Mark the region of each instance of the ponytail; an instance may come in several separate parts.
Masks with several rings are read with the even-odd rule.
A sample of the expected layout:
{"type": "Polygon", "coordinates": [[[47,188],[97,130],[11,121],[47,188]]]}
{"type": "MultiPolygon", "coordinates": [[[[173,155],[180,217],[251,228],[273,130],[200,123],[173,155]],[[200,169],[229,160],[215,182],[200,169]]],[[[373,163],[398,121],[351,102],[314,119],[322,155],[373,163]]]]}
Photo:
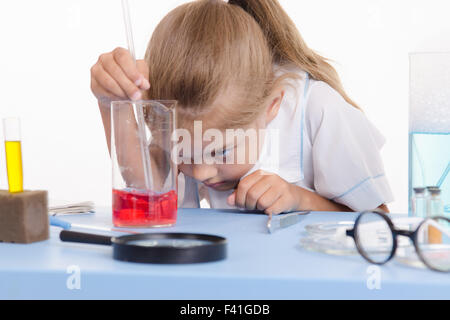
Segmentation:
{"type": "Polygon", "coordinates": [[[358,105],[350,99],[345,92],[339,76],[333,66],[323,57],[316,53],[308,47],[302,38],[294,23],[281,6],[277,0],[229,0],[229,4],[238,6],[242,8],[256,20],[265,35],[273,55],[274,62],[280,66],[292,64],[307,72],[316,80],[325,82],[338,92],[348,103],[359,109],[358,105]]]}

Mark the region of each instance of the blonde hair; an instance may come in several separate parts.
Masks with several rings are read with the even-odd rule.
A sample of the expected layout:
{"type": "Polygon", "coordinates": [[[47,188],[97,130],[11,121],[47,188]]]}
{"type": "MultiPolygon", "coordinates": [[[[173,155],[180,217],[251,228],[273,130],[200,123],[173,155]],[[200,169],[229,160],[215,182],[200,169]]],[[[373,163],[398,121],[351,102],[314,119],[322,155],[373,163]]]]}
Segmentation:
{"type": "Polygon", "coordinates": [[[255,120],[259,115],[272,92],[287,78],[296,76],[289,74],[276,78],[274,66],[295,66],[309,73],[313,79],[325,82],[341,94],[346,101],[357,108],[359,108],[346,94],[336,71],[325,59],[307,47],[291,19],[276,0],[231,0],[227,3],[220,0],[199,0],[179,6],[168,14],[159,24],[155,30],[147,48],[145,59],[149,67],[149,80],[152,85],[148,93],[150,99],[173,99],[179,102],[180,118],[188,117],[193,119],[206,116],[213,112],[215,118],[226,119],[226,128],[244,126],[255,120]],[[221,97],[225,98],[231,105],[210,107],[221,97]]]}

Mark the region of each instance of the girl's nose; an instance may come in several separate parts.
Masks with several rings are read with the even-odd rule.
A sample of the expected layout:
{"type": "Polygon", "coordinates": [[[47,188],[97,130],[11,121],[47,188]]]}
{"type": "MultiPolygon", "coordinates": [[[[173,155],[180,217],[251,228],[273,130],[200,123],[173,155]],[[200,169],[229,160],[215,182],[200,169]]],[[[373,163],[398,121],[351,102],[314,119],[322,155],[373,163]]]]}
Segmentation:
{"type": "Polygon", "coordinates": [[[204,182],[208,180],[217,176],[217,170],[214,166],[206,165],[193,165],[192,170],[192,176],[195,180],[204,182]]]}

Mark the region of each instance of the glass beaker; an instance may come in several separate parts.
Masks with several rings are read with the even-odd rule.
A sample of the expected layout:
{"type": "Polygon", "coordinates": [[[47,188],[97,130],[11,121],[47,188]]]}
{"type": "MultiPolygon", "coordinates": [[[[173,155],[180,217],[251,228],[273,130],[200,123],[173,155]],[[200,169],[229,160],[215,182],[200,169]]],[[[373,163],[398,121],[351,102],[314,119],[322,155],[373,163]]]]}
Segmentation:
{"type": "Polygon", "coordinates": [[[166,227],[174,225],[177,219],[177,165],[172,161],[171,153],[175,145],[172,139],[176,126],[176,101],[119,101],[111,103],[111,133],[112,185],[112,194],[113,222],[116,227],[166,227]]]}
{"type": "Polygon", "coordinates": [[[450,94],[450,52],[448,53],[415,53],[410,55],[410,117],[409,140],[409,191],[410,215],[412,214],[411,201],[414,194],[414,188],[425,188],[429,186],[435,186],[441,189],[441,193],[445,214],[450,216],[450,94]]]}

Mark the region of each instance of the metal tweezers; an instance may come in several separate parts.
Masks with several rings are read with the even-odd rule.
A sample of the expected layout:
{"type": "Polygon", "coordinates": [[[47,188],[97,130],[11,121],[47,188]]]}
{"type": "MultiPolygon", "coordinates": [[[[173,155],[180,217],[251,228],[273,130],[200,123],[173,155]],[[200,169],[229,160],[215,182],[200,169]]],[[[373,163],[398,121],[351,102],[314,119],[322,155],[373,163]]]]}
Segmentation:
{"type": "Polygon", "coordinates": [[[271,215],[269,215],[267,226],[268,232],[272,234],[278,230],[280,229],[284,229],[294,225],[298,223],[303,219],[300,218],[312,212],[310,211],[305,211],[301,212],[297,212],[284,215],[275,216],[271,215]]]}

